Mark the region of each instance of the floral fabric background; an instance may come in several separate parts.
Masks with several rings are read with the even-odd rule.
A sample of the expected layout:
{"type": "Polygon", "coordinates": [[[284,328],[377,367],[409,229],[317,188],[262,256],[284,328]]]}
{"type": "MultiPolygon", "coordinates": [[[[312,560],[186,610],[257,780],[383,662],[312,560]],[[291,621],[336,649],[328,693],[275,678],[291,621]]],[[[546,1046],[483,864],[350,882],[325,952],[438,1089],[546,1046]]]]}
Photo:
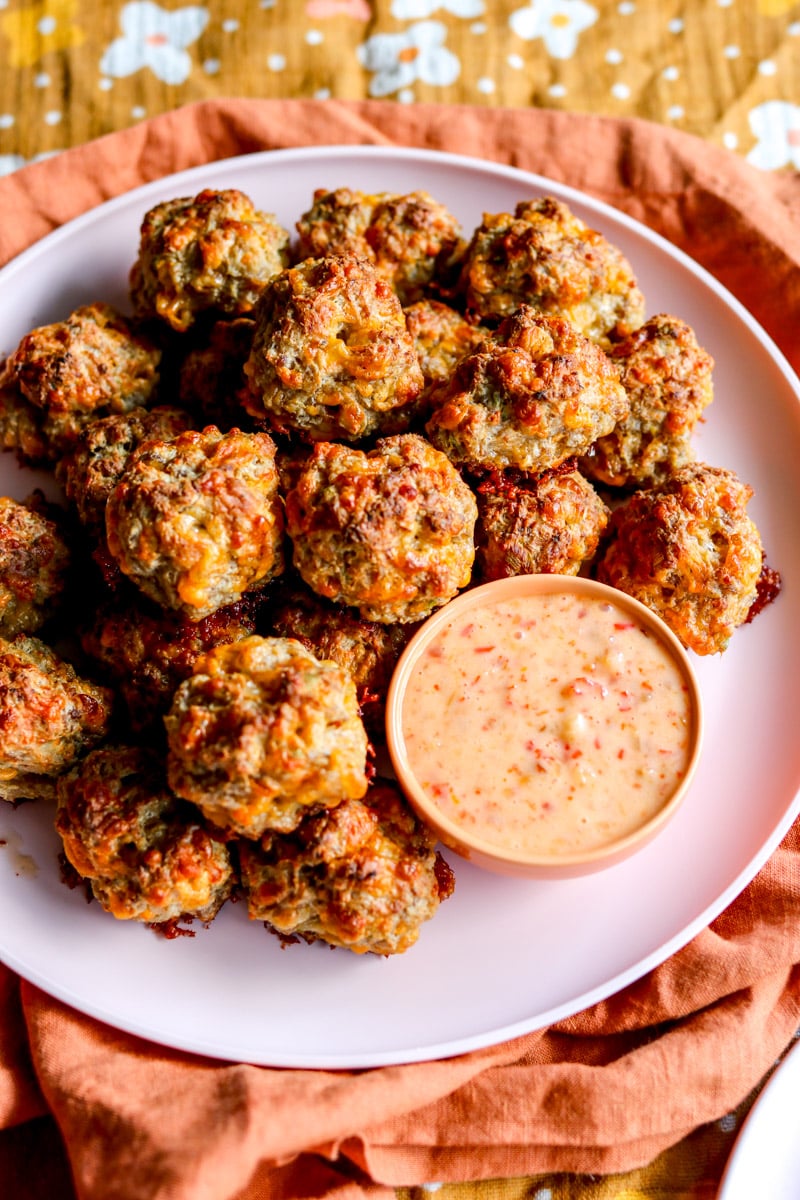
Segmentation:
{"type": "Polygon", "coordinates": [[[488,105],[553,107],[618,116],[636,115],[680,128],[725,146],[766,171],[800,166],[800,4],[779,0],[621,0],[591,3],[587,0],[235,0],[211,0],[194,4],[176,0],[0,0],[0,172],[186,103],[213,96],[370,98],[488,105]]]}

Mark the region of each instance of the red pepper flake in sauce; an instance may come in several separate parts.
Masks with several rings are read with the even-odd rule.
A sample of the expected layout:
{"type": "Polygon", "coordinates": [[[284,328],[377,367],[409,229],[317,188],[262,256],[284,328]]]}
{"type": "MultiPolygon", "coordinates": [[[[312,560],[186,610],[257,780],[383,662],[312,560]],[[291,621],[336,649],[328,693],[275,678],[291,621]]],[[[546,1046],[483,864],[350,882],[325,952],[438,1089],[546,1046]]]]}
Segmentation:
{"type": "Polygon", "coordinates": [[[565,593],[544,594],[502,600],[473,612],[470,623],[444,623],[427,655],[410,677],[404,699],[403,726],[409,764],[444,814],[501,848],[529,854],[554,855],[589,851],[636,830],[659,811],[684,776],[689,762],[692,713],[685,678],[661,640],[617,606],[565,593]],[[496,652],[478,676],[470,669],[470,647],[474,653],[496,652]]]}

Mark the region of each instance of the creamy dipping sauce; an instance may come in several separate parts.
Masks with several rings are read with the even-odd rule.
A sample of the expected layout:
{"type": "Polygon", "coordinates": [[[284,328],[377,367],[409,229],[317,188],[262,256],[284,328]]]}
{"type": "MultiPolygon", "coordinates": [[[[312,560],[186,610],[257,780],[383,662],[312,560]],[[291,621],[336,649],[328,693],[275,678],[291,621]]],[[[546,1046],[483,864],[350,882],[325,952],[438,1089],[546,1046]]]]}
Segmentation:
{"type": "Polygon", "coordinates": [[[634,832],[659,812],[685,776],[691,758],[692,702],[687,681],[665,644],[621,606],[588,596],[544,592],[468,609],[442,625],[409,675],[402,710],[402,727],[409,767],[424,791],[446,818],[468,833],[507,851],[546,857],[585,853],[634,832]]]}

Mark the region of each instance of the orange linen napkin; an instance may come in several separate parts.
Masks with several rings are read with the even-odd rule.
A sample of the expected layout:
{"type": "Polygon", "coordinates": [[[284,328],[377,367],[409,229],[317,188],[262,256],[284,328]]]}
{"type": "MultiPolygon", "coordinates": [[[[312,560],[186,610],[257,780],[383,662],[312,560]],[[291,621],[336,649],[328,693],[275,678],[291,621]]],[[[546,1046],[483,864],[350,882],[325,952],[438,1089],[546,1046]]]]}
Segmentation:
{"type": "MultiPolygon", "coordinates": [[[[348,1200],[401,1185],[535,1174],[546,1171],[615,1172],[644,1164],[698,1126],[727,1114],[761,1080],[800,1023],[800,828],[795,827],[749,887],[711,927],[642,981],[582,1014],[516,1041],[446,1061],[355,1072],[294,1071],[215,1062],[157,1047],[87,1019],[0,968],[0,1178],[14,1200],[67,1199],[70,1170],[80,1200],[288,1200],[337,1194],[348,1200]],[[59,1158],[52,1117],[64,1138],[65,1158],[59,1158]]],[[[288,145],[346,143],[402,144],[468,152],[548,175],[616,205],[664,234],[706,266],[750,307],[795,365],[800,367],[800,177],[760,175],[725,151],[655,125],[548,112],[360,103],[229,100],[187,107],[20,171],[0,182],[0,261],[6,260],[52,228],[104,199],[163,174],[221,157],[288,145]]]]}

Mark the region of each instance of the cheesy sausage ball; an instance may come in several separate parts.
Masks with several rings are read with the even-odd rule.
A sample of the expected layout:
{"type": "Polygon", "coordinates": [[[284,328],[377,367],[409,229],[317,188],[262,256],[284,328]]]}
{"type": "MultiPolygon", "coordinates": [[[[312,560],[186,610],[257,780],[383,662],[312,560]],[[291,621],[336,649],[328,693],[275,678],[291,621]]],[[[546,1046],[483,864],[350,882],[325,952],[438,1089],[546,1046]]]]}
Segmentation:
{"type": "Polygon", "coordinates": [[[424,381],[399,299],[368,261],[351,255],[306,260],[276,277],[267,288],[255,312],[256,329],[251,353],[245,367],[251,391],[244,398],[245,409],[256,419],[267,419],[277,432],[295,432],[308,441],[329,440],[355,441],[377,431],[391,433],[407,429],[416,411],[415,403],[424,381]]]}
{"type": "Polygon", "coordinates": [[[695,458],[689,439],[703,411],[713,399],[713,358],[698,345],[694,331],[682,319],[659,313],[609,350],[609,355],[621,370],[621,381],[630,401],[630,413],[622,418],[611,432],[599,438],[580,465],[590,478],[612,486],[646,486],[658,483],[695,458]]]}
{"type": "Polygon", "coordinates": [[[433,411],[425,429],[432,443],[458,465],[476,472],[515,468],[535,475],[589,449],[598,437],[610,432],[630,407],[617,370],[605,353],[562,318],[544,316],[526,304],[500,326],[495,343],[487,343],[459,363],[450,381],[434,388],[430,398],[433,411]]]}
{"type": "Polygon", "coordinates": [[[138,316],[158,319],[175,331],[184,332],[194,324],[200,314],[234,317],[251,311],[269,279],[287,266],[289,235],[272,214],[256,210],[251,200],[238,189],[204,190],[193,197],[180,197],[156,205],[146,214],[141,226],[139,252],[130,275],[131,297],[138,316]]]}
{"type": "Polygon", "coordinates": [[[105,536],[105,509],[109,495],[121,477],[132,453],[147,439],[168,440],[189,428],[189,416],[184,410],[164,406],[147,410],[137,409],[128,413],[109,416],[92,422],[82,430],[70,452],[56,464],[56,477],[63,486],[67,498],[73,505],[82,524],[94,535],[105,536]]]}
{"type": "Polygon", "coordinates": [[[745,510],[753,490],[731,471],[694,462],[657,487],[636,492],[613,514],[608,529],[610,539],[596,570],[597,578],[631,595],[658,613],[686,647],[703,656],[725,650],[735,629],[745,621],[756,596],[762,565],[762,546],[759,532],[745,510]]]}
{"type": "Polygon", "coordinates": [[[365,620],[391,624],[418,621],[445,603],[469,583],[474,559],[473,533],[478,510],[474,496],[447,458],[419,435],[407,434],[381,439],[370,452],[333,443],[318,444],[285,500],[287,531],[293,543],[293,563],[307,585],[324,598],[357,608],[365,620]]]}
{"type": "Polygon", "coordinates": [[[125,704],[132,728],[137,731],[150,728],[167,713],[178,685],[191,675],[196,659],[215,646],[241,640],[256,632],[258,601],[250,596],[220,609],[198,621],[192,621],[178,613],[152,606],[143,598],[126,599],[121,595],[100,605],[80,634],[81,646],[85,653],[99,664],[107,678],[111,679],[125,704]]]}
{"type": "Polygon", "coordinates": [[[594,556],[609,517],[608,509],[593,487],[578,471],[561,469],[518,480],[494,476],[477,488],[479,518],[476,530],[476,559],[482,578],[486,581],[522,574],[547,573],[574,575],[594,556]]]}
{"type": "Polygon", "coordinates": [[[328,811],[307,817],[293,834],[265,834],[260,842],[241,845],[241,875],[251,919],[264,921],[270,929],[284,937],[300,937],[309,942],[317,940],[358,953],[393,954],[405,952],[418,938],[421,925],[435,915],[440,903],[453,892],[453,872],[435,849],[435,836],[418,821],[393,785],[376,782],[362,800],[349,800],[328,811]]]}
{"type": "Polygon", "coordinates": [[[0,637],[11,638],[20,633],[32,633],[38,630],[57,609],[64,590],[70,563],[70,553],[60,526],[47,515],[47,506],[40,494],[35,494],[23,503],[8,497],[0,497],[0,637]]]}
{"type": "Polygon", "coordinates": [[[121,569],[148,597],[164,607],[180,611],[192,620],[199,620],[250,591],[262,587],[283,570],[283,521],[279,498],[274,441],[265,433],[244,433],[236,429],[224,434],[212,425],[199,432],[190,430],[168,441],[147,441],[132,454],[121,478],[110,494],[106,508],[106,531],[109,551],[121,569]]]}
{"type": "Polygon", "coordinates": [[[179,368],[179,395],[180,403],[199,415],[205,425],[210,423],[225,431],[236,425],[241,427],[246,417],[241,399],[248,383],[243,370],[251,348],[255,326],[251,319],[242,317],[234,320],[214,322],[206,341],[189,351],[179,368]]]}
{"type": "Polygon", "coordinates": [[[38,638],[20,635],[11,640],[0,639],[0,798],[11,800],[52,793],[52,779],[68,768],[86,751],[106,735],[110,724],[113,700],[111,691],[79,676],[71,665],[61,659],[38,638]]]}
{"type": "Polygon", "coordinates": [[[281,599],[271,615],[270,626],[274,636],[297,639],[319,658],[333,661],[346,670],[354,680],[364,723],[370,733],[382,735],[386,696],[396,662],[415,630],[415,625],[381,624],[363,619],[354,609],[332,604],[306,589],[298,587],[281,599]]]}
{"type": "Polygon", "coordinates": [[[421,399],[424,404],[433,387],[450,379],[458,362],[469,354],[476,351],[490,335],[489,329],[468,322],[461,313],[440,301],[432,300],[423,300],[406,308],[405,312],[407,328],[413,339],[425,383],[421,399]]]}
{"type": "Polygon", "coordinates": [[[210,834],[197,811],[177,799],[167,788],[161,759],[151,750],[134,746],[110,745],[92,752],[58,781],[56,825],[67,858],[81,877],[89,880],[93,895],[105,910],[117,918],[157,924],[182,918],[212,919],[231,892],[234,877],[228,847],[210,834]]]}
{"type": "Polygon", "coordinates": [[[391,285],[404,305],[418,301],[433,283],[444,280],[462,244],[459,222],[447,209],[423,190],[403,195],[384,193],[372,194],[342,188],[332,191],[317,189],[312,206],[297,222],[299,256],[315,258],[353,254],[370,261],[381,277],[391,285]]]}
{"type": "Polygon", "coordinates": [[[196,659],[191,676],[179,686],[165,720],[169,747],[168,774],[171,787],[180,796],[195,803],[213,824],[247,838],[257,838],[267,830],[292,831],[310,810],[336,805],[344,799],[361,797],[366,790],[367,737],[359,713],[354,681],[334,662],[320,661],[296,640],[254,636],[229,645],[218,646],[196,659]]]}
{"type": "Polygon", "coordinates": [[[39,411],[23,397],[9,366],[7,358],[0,365],[0,450],[13,452],[21,464],[34,467],[49,466],[55,454],[42,430],[39,411]]]}
{"type": "Polygon", "coordinates": [[[132,324],[108,305],[97,303],[78,308],[63,321],[37,328],[27,334],[7,361],[4,370],[5,409],[3,438],[28,461],[55,460],[72,447],[84,427],[90,422],[113,413],[126,413],[150,403],[158,383],[161,351],[133,330],[132,324]]]}
{"type": "Polygon", "coordinates": [[[638,287],[631,266],[619,249],[573,214],[566,204],[551,197],[519,202],[513,214],[485,214],[466,251],[460,284],[470,319],[492,324],[514,312],[524,302],[542,312],[567,318],[580,333],[603,345],[636,329],[645,318],[644,298],[638,287]]]}

